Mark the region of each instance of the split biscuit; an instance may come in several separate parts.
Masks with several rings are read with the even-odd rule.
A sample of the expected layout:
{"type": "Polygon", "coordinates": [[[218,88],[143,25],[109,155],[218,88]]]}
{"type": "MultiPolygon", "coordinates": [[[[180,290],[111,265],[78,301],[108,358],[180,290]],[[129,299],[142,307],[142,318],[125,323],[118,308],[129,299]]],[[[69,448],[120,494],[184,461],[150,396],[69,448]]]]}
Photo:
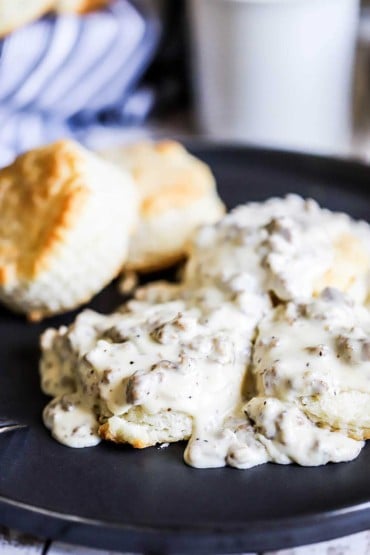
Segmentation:
{"type": "Polygon", "coordinates": [[[58,441],[74,447],[83,447],[96,443],[101,438],[119,443],[128,443],[138,448],[189,439],[196,441],[209,430],[216,429],[241,400],[241,388],[250,351],[245,331],[249,325],[245,320],[244,326],[233,326],[230,322],[233,308],[229,307],[223,319],[214,311],[204,316],[202,311],[180,299],[152,305],[139,301],[129,302],[121,311],[105,316],[89,310],[82,311],[72,325],[44,331],[41,340],[42,357],[40,363],[41,385],[44,392],[55,397],[44,410],[44,422],[58,441]],[[214,321],[211,328],[205,321],[214,321]]]}
{"type": "Polygon", "coordinates": [[[159,444],[176,442],[189,439],[192,433],[192,418],[188,415],[179,411],[174,411],[162,410],[154,414],[149,414],[140,407],[133,407],[124,417],[114,416],[110,417],[104,424],[99,427],[99,435],[102,439],[112,441],[116,443],[129,443],[135,448],[141,449],[159,444]]]}
{"type": "Polygon", "coordinates": [[[168,140],[155,143],[143,142],[124,147],[108,150],[101,153],[103,157],[117,164],[123,169],[131,172],[137,185],[141,200],[139,225],[131,240],[128,258],[124,269],[145,272],[162,269],[171,265],[184,257],[187,241],[197,227],[202,224],[212,223],[220,219],[224,212],[224,206],[217,194],[214,177],[206,164],[188,153],[184,147],[177,142],[168,140]]]}
{"type": "MultiPolygon", "coordinates": [[[[56,397],[44,410],[44,422],[58,440],[69,445],[84,446],[97,443],[100,438],[119,443],[128,443],[137,448],[143,448],[161,443],[174,442],[190,438],[192,431],[192,417],[184,411],[171,409],[171,394],[154,410],[151,404],[162,381],[174,379],[186,384],[186,376],[177,370],[177,359],[181,349],[176,339],[173,321],[186,324],[186,318],[178,316],[179,310],[185,307],[181,301],[154,306],[136,303],[132,311],[127,306],[127,311],[105,316],[89,310],[81,312],[72,326],[46,330],[41,338],[42,357],[40,367],[42,390],[56,397]],[[78,434],[70,431],[70,415],[74,416],[72,428],[79,427],[78,434]],[[175,357],[174,361],[161,360],[161,356],[169,356],[171,351],[175,357]],[[153,339],[156,335],[165,333],[169,334],[167,338],[157,336],[158,341],[153,339]],[[158,346],[163,346],[162,355],[158,352],[158,346]],[[86,437],[82,440],[83,429],[86,437]]],[[[174,399],[180,393],[173,392],[174,399]]]]}
{"type": "Polygon", "coordinates": [[[115,277],[124,263],[127,254],[129,237],[137,217],[137,196],[131,177],[73,142],[65,140],[30,151],[18,157],[14,163],[0,171],[0,300],[13,310],[24,313],[33,320],[75,308],[87,301],[115,277]]]}

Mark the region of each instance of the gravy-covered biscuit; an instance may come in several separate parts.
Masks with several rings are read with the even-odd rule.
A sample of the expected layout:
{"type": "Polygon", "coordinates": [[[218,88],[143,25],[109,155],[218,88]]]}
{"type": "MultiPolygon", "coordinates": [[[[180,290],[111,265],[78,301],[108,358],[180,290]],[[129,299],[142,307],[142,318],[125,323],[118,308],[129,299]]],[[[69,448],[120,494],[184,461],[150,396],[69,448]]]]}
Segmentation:
{"type": "Polygon", "coordinates": [[[43,354],[40,367],[43,391],[56,397],[44,410],[44,421],[56,439],[70,446],[81,447],[95,443],[101,438],[131,444],[138,449],[157,444],[189,439],[188,461],[195,466],[221,466],[225,464],[228,448],[227,440],[221,449],[212,447],[213,441],[225,419],[241,401],[241,392],[245,369],[249,356],[249,347],[252,329],[249,315],[239,315],[237,302],[226,302],[222,308],[200,308],[195,301],[181,299],[175,294],[175,299],[153,305],[145,301],[132,301],[121,311],[105,317],[89,310],[82,312],[72,326],[46,330],[42,337],[41,344],[43,354]],[[233,314],[239,319],[236,326],[233,314]],[[199,450],[201,444],[206,450],[199,450]]]}
{"type": "Polygon", "coordinates": [[[131,241],[126,269],[141,271],[157,270],[170,265],[183,257],[186,243],[192,233],[200,224],[213,223],[221,217],[224,211],[224,207],[217,194],[214,177],[206,164],[189,154],[183,146],[173,141],[164,141],[156,143],[144,142],[110,150],[101,153],[103,157],[116,163],[122,168],[131,172],[136,183],[141,200],[139,225],[131,241]]]}
{"type": "Polygon", "coordinates": [[[217,309],[211,298],[206,305],[192,296],[186,300],[171,287],[166,302],[151,304],[145,299],[131,301],[119,312],[106,316],[87,310],[82,312],[71,326],[47,330],[40,339],[43,353],[40,367],[43,392],[55,396],[44,410],[44,422],[58,441],[73,448],[94,445],[101,439],[130,444],[139,449],[160,443],[189,440],[184,456],[187,463],[197,468],[218,467],[226,464],[239,468],[247,468],[270,461],[285,464],[292,462],[311,466],[354,459],[364,444],[348,437],[342,432],[323,429],[308,417],[294,401],[266,396],[255,397],[245,404],[248,397],[245,380],[250,360],[251,347],[257,315],[241,310],[241,299],[225,300],[217,309]]]}
{"type": "Polygon", "coordinates": [[[74,308],[87,301],[116,275],[126,258],[129,236],[137,216],[137,203],[136,192],[130,176],[122,172],[71,141],[63,141],[33,150],[17,158],[14,163],[0,171],[0,300],[16,311],[26,313],[32,320],[74,308]]]}
{"type": "Polygon", "coordinates": [[[185,270],[185,280],[207,284],[219,280],[226,281],[241,273],[249,283],[249,291],[270,292],[281,301],[295,300],[300,302],[318,295],[326,286],[335,287],[350,294],[357,301],[364,302],[368,293],[370,266],[370,229],[367,223],[352,220],[348,215],[323,209],[314,201],[289,194],[286,198],[273,198],[261,203],[250,203],[236,208],[216,225],[205,226],[195,233],[188,249],[189,261],[185,270]]]}
{"type": "Polygon", "coordinates": [[[42,357],[40,367],[43,392],[55,397],[44,410],[44,422],[58,441],[73,447],[94,446],[100,439],[128,443],[136,448],[188,439],[183,459],[190,465],[199,468],[229,466],[247,468],[271,461],[280,464],[297,463],[306,467],[351,460],[358,455],[370,433],[370,312],[364,305],[368,292],[369,254],[369,225],[321,208],[313,201],[293,196],[240,206],[216,224],[204,225],[194,235],[189,247],[189,258],[177,283],[156,282],[137,289],[133,298],[114,314],[106,316],[90,311],[83,311],[72,325],[46,331],[41,338],[42,357]]]}
{"type": "Polygon", "coordinates": [[[291,303],[279,306],[260,323],[254,351],[253,368],[258,395],[273,397],[298,405],[311,420],[334,430],[338,429],[354,439],[370,439],[370,312],[360,305],[354,305],[352,301],[336,289],[326,289],[318,299],[302,305],[291,303]]]}

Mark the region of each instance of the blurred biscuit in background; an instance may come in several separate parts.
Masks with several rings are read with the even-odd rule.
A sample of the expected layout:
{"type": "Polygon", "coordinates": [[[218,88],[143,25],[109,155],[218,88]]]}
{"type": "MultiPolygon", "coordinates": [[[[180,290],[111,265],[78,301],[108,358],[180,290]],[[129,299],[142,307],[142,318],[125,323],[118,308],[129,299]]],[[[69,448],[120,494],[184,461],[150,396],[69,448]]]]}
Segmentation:
{"type": "Polygon", "coordinates": [[[126,259],[130,234],[137,220],[137,192],[130,175],[120,170],[71,141],[65,140],[44,147],[32,150],[18,157],[13,164],[0,171],[0,300],[13,310],[27,314],[31,321],[72,309],[88,301],[117,275],[126,259]]]}
{"type": "Polygon", "coordinates": [[[199,225],[218,221],[225,212],[225,208],[217,193],[215,179],[210,169],[205,163],[193,156],[179,143],[169,140],[157,142],[144,141],[127,146],[114,148],[99,153],[105,158],[113,162],[126,171],[130,171],[138,188],[140,203],[139,224],[131,240],[128,258],[124,269],[145,272],[154,271],[167,267],[183,258],[186,251],[186,243],[193,232],[199,225]]]}

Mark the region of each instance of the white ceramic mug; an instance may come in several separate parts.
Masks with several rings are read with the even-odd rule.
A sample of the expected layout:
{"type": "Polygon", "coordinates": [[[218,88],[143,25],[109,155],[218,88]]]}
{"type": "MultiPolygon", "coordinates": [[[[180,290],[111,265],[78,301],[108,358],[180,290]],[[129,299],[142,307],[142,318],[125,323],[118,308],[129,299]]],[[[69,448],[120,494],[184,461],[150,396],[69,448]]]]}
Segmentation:
{"type": "Polygon", "coordinates": [[[314,151],[343,152],[348,148],[351,134],[352,108],[352,80],[359,8],[359,0],[189,0],[189,10],[196,110],[202,130],[208,135],[222,139],[253,142],[266,145],[314,151]]]}

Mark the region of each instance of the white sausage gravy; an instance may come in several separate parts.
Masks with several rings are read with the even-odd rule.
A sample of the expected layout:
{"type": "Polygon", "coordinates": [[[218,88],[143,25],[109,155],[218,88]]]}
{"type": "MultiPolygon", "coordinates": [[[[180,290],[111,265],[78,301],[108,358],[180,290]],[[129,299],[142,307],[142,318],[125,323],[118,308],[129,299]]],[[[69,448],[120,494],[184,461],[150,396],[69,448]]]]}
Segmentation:
{"type": "Polygon", "coordinates": [[[71,326],[48,330],[42,335],[41,384],[44,392],[54,397],[44,410],[44,422],[58,441],[73,448],[95,445],[103,438],[140,447],[188,439],[184,457],[187,464],[200,468],[229,466],[247,468],[270,461],[281,464],[296,463],[309,466],[351,460],[359,454],[370,431],[370,315],[364,304],[368,293],[370,229],[367,224],[322,209],[313,201],[290,196],[237,208],[217,224],[203,227],[196,233],[189,250],[189,259],[178,284],[158,282],[138,290],[135,298],[108,317],[89,310],[82,311],[71,326]]]}

